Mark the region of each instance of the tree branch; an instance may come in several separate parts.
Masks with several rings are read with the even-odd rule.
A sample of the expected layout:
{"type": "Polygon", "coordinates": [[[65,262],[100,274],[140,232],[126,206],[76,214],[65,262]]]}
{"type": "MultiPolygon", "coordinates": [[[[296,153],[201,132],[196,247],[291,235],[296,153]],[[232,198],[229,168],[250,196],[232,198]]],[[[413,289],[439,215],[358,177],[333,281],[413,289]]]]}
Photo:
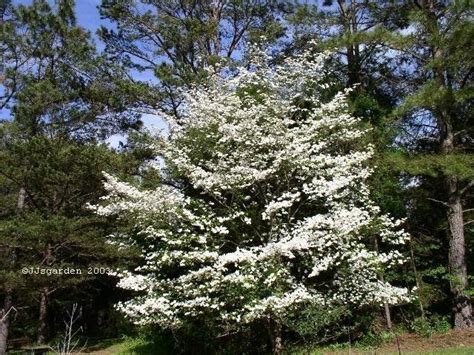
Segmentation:
{"type": "Polygon", "coordinates": [[[427,200],[428,200],[439,203],[449,208],[449,206],[446,202],[438,200],[431,198],[427,198],[427,200]]]}

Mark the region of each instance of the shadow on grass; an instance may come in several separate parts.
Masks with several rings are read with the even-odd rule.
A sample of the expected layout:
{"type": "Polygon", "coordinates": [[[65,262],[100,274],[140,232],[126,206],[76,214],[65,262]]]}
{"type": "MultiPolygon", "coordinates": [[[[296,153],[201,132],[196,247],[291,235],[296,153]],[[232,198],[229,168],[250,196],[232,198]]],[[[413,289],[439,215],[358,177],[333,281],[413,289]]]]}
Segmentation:
{"type": "Polygon", "coordinates": [[[164,341],[159,339],[153,340],[147,337],[143,336],[144,337],[132,338],[112,339],[107,342],[103,342],[87,348],[87,352],[95,354],[121,354],[123,355],[128,354],[145,355],[143,354],[163,355],[174,354],[172,347],[164,341]]]}
{"type": "Polygon", "coordinates": [[[144,344],[137,344],[136,346],[132,347],[128,350],[129,354],[144,355],[154,354],[155,355],[164,355],[173,354],[173,351],[171,349],[167,349],[166,347],[151,343],[148,343],[144,344]]]}
{"type": "Polygon", "coordinates": [[[93,351],[97,351],[122,343],[125,339],[121,337],[121,338],[102,339],[96,340],[92,340],[88,339],[88,340],[83,343],[86,344],[86,350],[90,352],[93,351]]]}

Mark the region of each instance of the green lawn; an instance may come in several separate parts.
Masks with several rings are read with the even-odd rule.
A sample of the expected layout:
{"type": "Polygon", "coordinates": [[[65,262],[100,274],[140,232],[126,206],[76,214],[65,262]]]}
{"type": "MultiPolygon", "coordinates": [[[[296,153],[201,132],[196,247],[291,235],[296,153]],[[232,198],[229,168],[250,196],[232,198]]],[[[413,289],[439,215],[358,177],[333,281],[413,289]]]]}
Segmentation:
{"type": "Polygon", "coordinates": [[[138,338],[128,338],[116,344],[110,346],[103,349],[91,352],[93,354],[111,354],[123,355],[127,354],[146,355],[166,355],[172,353],[164,346],[160,346],[150,341],[144,337],[138,338]]]}

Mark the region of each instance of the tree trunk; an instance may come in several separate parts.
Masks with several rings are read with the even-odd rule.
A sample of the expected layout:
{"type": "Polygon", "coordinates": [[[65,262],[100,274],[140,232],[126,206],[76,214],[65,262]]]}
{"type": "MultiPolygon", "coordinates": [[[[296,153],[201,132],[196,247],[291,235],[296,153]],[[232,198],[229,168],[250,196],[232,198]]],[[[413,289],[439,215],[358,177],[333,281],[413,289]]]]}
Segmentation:
{"type": "Polygon", "coordinates": [[[446,177],[446,181],[449,194],[448,199],[448,221],[450,234],[449,253],[449,270],[452,277],[450,284],[453,297],[453,306],[454,326],[458,329],[465,329],[473,326],[472,308],[469,297],[465,292],[468,286],[467,270],[465,252],[465,244],[463,210],[459,189],[458,182],[456,177],[446,177]]]}
{"type": "MultiPolygon", "coordinates": [[[[13,300],[12,298],[13,290],[11,286],[8,286],[5,291],[5,294],[3,310],[0,313],[0,355],[6,354],[8,338],[10,321],[10,313],[12,309],[13,305],[13,300]]],[[[26,192],[25,188],[22,186],[20,188],[17,200],[17,213],[21,213],[24,207],[26,192]]],[[[16,250],[12,248],[11,255],[11,261],[12,269],[16,268],[15,267],[16,261],[16,250]]]]}
{"type": "MultiPolygon", "coordinates": [[[[352,87],[357,84],[361,84],[361,74],[360,51],[359,44],[354,42],[352,39],[348,39],[348,43],[346,45],[347,73],[348,80],[347,85],[348,87],[352,87]]],[[[358,33],[357,10],[357,3],[353,0],[351,0],[349,4],[342,0],[338,0],[339,11],[341,16],[342,25],[346,36],[350,36],[358,33]]]]}
{"type": "MultiPolygon", "coordinates": [[[[48,286],[43,286],[40,290],[39,318],[37,343],[42,344],[45,342],[47,334],[47,313],[50,290],[48,286]]],[[[48,242],[46,250],[44,254],[44,258],[42,263],[50,267],[52,260],[52,246],[48,242]]]]}
{"type": "Polygon", "coordinates": [[[384,309],[387,326],[388,329],[391,330],[392,330],[392,323],[390,310],[389,305],[388,303],[384,303],[384,309]]]}
{"type": "Polygon", "coordinates": [[[280,355],[284,352],[283,351],[282,326],[280,322],[274,320],[269,317],[268,319],[267,317],[267,328],[271,343],[272,347],[272,354],[275,355],[280,355]]]}
{"type": "Polygon", "coordinates": [[[11,288],[6,291],[3,310],[0,314],[0,355],[6,354],[8,337],[9,327],[9,314],[12,307],[12,303],[11,288]]]}
{"type": "MultiPolygon", "coordinates": [[[[450,284],[452,295],[454,324],[455,328],[460,329],[468,328],[473,326],[472,309],[468,295],[466,295],[466,290],[468,286],[466,259],[462,197],[462,192],[459,180],[456,176],[448,175],[445,178],[445,186],[447,193],[447,217],[449,229],[449,248],[448,265],[450,274],[452,277],[450,284]]],[[[444,111],[440,110],[439,116],[443,118],[440,124],[442,136],[441,143],[441,154],[450,154],[455,151],[452,119],[449,109],[444,111]]],[[[438,79],[441,84],[442,79],[441,74],[438,74],[438,79]]]]}
{"type": "Polygon", "coordinates": [[[412,240],[411,237],[409,243],[411,264],[413,269],[417,289],[418,297],[418,302],[420,309],[422,319],[425,320],[426,318],[422,297],[423,293],[422,292],[422,281],[418,273],[415,261],[414,251],[413,250],[412,240]]]}
{"type": "Polygon", "coordinates": [[[47,323],[47,311],[48,299],[49,291],[47,287],[43,287],[40,293],[39,319],[38,331],[37,342],[39,344],[44,344],[46,339],[47,323]]]}
{"type": "Polygon", "coordinates": [[[274,339],[273,343],[273,347],[272,351],[273,355],[278,355],[282,354],[283,350],[282,330],[282,326],[279,322],[275,322],[273,339],[274,339]]]}
{"type": "MultiPolygon", "coordinates": [[[[390,331],[392,328],[392,323],[390,309],[389,304],[385,302],[384,305],[384,309],[385,317],[387,325],[387,327],[390,331]]],[[[377,254],[379,254],[379,247],[377,237],[374,237],[374,247],[377,254]]],[[[384,279],[383,272],[379,272],[378,275],[381,282],[384,282],[384,279]]]]}

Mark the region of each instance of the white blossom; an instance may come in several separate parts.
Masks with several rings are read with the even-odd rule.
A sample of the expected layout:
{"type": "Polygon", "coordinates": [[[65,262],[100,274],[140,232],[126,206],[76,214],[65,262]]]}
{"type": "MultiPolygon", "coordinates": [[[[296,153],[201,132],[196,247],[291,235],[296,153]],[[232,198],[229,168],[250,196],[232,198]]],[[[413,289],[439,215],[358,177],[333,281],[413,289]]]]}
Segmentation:
{"type": "MultiPolygon", "coordinates": [[[[188,183],[182,188],[164,184],[153,190],[143,190],[105,174],[107,194],[102,205],[95,207],[99,214],[125,217],[135,222],[135,233],[128,235],[128,244],[142,247],[144,263],[135,270],[121,274],[120,287],[138,292],[136,297],[117,307],[138,324],[158,323],[166,327],[178,327],[189,319],[209,316],[225,325],[247,323],[266,317],[282,317],[308,304],[318,304],[328,310],[340,304],[349,304],[355,307],[408,301],[408,291],[381,281],[378,276],[382,268],[393,267],[405,259],[395,248],[409,237],[400,227],[402,223],[382,214],[370,199],[366,181],[371,172],[368,162],[374,152],[371,146],[362,146],[360,138],[366,133],[359,121],[348,112],[347,97],[349,90],[340,92],[326,103],[320,95],[332,85],[325,80],[325,55],[308,51],[273,67],[267,64],[265,54],[257,52],[256,63],[240,70],[234,77],[213,75],[208,85],[196,87],[185,93],[185,101],[180,112],[180,124],[172,124],[171,134],[152,147],[164,160],[171,177],[188,183]],[[379,252],[373,249],[374,237],[387,251],[379,252]]],[[[178,122],[172,116],[169,122],[178,122]]]]}

